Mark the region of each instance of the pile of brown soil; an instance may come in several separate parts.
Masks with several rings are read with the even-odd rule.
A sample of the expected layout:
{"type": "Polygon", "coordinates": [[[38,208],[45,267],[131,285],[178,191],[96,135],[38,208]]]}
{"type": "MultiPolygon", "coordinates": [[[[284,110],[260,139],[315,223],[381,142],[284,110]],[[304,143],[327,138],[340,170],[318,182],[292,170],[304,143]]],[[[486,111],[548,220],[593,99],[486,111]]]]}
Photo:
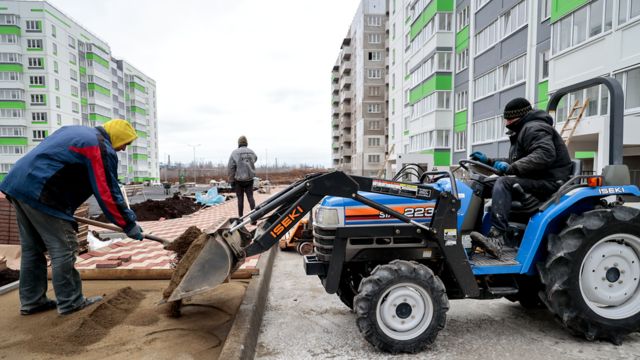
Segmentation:
{"type": "Polygon", "coordinates": [[[197,239],[203,232],[196,226],[191,226],[182,234],[171,243],[164,248],[167,250],[174,251],[176,254],[176,262],[179,262],[195,239],[197,239]]]}
{"type": "Polygon", "coordinates": [[[1,271],[0,272],[0,286],[3,286],[7,284],[12,283],[18,280],[19,278],[19,272],[20,271],[7,268],[1,271]]]}
{"type": "MultiPolygon", "coordinates": [[[[163,218],[168,219],[179,218],[185,215],[191,214],[200,209],[193,199],[180,197],[177,193],[171,198],[159,201],[149,199],[144,202],[132,205],[131,208],[135,213],[138,221],[154,221],[163,218]]],[[[103,213],[97,219],[98,221],[107,222],[106,218],[103,213]]]]}
{"type": "Polygon", "coordinates": [[[38,348],[37,350],[53,354],[66,355],[81,352],[82,348],[97,342],[106,336],[112,328],[122,323],[127,316],[134,311],[145,297],[141,292],[134,290],[130,287],[124,287],[107,296],[99,303],[66,317],[62,317],[60,323],[41,334],[38,342],[30,342],[30,344],[38,348]]]}

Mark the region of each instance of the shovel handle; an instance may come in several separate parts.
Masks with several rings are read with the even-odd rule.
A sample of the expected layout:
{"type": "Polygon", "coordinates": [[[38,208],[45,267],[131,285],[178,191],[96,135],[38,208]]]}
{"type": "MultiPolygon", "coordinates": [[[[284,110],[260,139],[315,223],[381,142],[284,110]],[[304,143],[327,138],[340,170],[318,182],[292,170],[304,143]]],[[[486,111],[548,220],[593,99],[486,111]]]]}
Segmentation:
{"type": "MultiPolygon", "coordinates": [[[[74,219],[79,222],[99,227],[109,230],[112,230],[118,232],[124,232],[123,229],[117,226],[82,217],[74,216],[74,219]]],[[[143,233],[142,236],[147,239],[161,243],[166,246],[171,243],[171,241],[149,234],[143,233]]]]}

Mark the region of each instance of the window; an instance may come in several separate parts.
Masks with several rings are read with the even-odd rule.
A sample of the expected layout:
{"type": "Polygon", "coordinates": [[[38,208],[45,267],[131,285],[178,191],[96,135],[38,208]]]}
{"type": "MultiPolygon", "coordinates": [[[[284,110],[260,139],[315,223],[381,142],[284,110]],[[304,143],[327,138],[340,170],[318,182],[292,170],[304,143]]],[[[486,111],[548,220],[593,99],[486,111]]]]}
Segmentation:
{"type": "Polygon", "coordinates": [[[21,80],[21,73],[15,72],[0,72],[0,81],[16,81],[21,80]]]}
{"type": "Polygon", "coordinates": [[[58,73],[59,69],[58,71],[58,62],[54,60],[53,65],[54,63],[54,72],[57,73],[58,73]]]}
{"type": "Polygon", "coordinates": [[[43,58],[39,58],[29,57],[28,60],[28,68],[31,69],[43,69],[44,67],[44,63],[43,58]]]}
{"type": "Polygon", "coordinates": [[[14,164],[5,163],[1,163],[3,164],[0,164],[0,172],[7,173],[11,170],[14,164]]]}
{"type": "Polygon", "coordinates": [[[527,23],[527,1],[525,0],[513,7],[493,22],[476,34],[476,55],[481,53],[494,46],[499,41],[517,31],[527,23]]]}
{"type": "Polygon", "coordinates": [[[603,18],[603,5],[602,7],[603,0],[598,0],[590,7],[589,22],[589,37],[591,37],[599,34],[602,32],[603,18]]]}
{"type": "Polygon", "coordinates": [[[451,108],[450,101],[450,92],[446,91],[436,91],[424,98],[419,101],[412,106],[412,111],[410,119],[414,120],[424,115],[439,109],[442,110],[447,110],[451,108]]]}
{"type": "Polygon", "coordinates": [[[78,97],[79,91],[78,87],[74,85],[71,85],[70,88],[72,97],[73,96],[78,97]]]}
{"type": "Polygon", "coordinates": [[[474,83],[475,87],[475,100],[476,100],[519,83],[525,80],[526,56],[521,56],[499,67],[495,70],[489,72],[476,79],[474,83]]]}
{"type": "Polygon", "coordinates": [[[45,112],[34,112],[30,115],[32,115],[32,121],[35,122],[46,122],[47,120],[47,113],[45,112]]]}
{"type": "Polygon", "coordinates": [[[13,155],[17,155],[24,154],[25,152],[25,146],[18,146],[6,145],[4,146],[0,146],[0,154],[13,155]]]}
{"type": "Polygon", "coordinates": [[[44,86],[45,84],[45,76],[30,76],[29,79],[29,84],[32,86],[44,86]]]}
{"type": "Polygon", "coordinates": [[[42,39],[28,39],[27,42],[27,49],[40,50],[42,49],[42,39]]]}
{"type": "Polygon", "coordinates": [[[55,25],[52,24],[51,27],[51,33],[54,38],[56,38],[57,37],[57,33],[55,25]]]}
{"type": "Polygon", "coordinates": [[[380,145],[380,138],[376,138],[378,137],[374,138],[368,138],[368,146],[371,147],[379,147],[380,145]]]}
{"type": "Polygon", "coordinates": [[[375,86],[371,86],[370,88],[369,86],[369,95],[372,96],[379,96],[380,94],[380,87],[375,86]]]}
{"type": "Polygon", "coordinates": [[[475,0],[476,2],[476,8],[477,10],[481,8],[489,2],[492,0],[475,0]]]}
{"type": "Polygon", "coordinates": [[[53,54],[56,55],[57,55],[57,45],[58,44],[54,43],[52,45],[53,54]]]}
{"type": "Polygon", "coordinates": [[[60,86],[59,80],[58,79],[54,79],[54,86],[55,90],[59,90],[60,86]]]}
{"type": "Polygon", "coordinates": [[[378,120],[373,120],[369,121],[369,130],[380,130],[380,121],[378,120]]]}
{"type": "Polygon", "coordinates": [[[31,94],[31,105],[46,105],[46,96],[43,94],[31,94]]]}
{"type": "Polygon", "coordinates": [[[75,49],[76,47],[76,41],[74,37],[73,39],[73,37],[69,35],[68,38],[68,46],[75,49]]]}
{"type": "Polygon", "coordinates": [[[458,112],[467,109],[468,105],[468,92],[469,91],[466,90],[459,92],[458,91],[455,95],[455,111],[458,112]]]}
{"type": "Polygon", "coordinates": [[[62,118],[61,114],[58,114],[56,115],[57,119],[57,124],[58,126],[62,125],[62,118]]]}
{"type": "Polygon", "coordinates": [[[371,51],[373,52],[368,52],[368,60],[375,61],[381,61],[382,59],[382,53],[379,51],[371,51]]]}
{"type": "Polygon", "coordinates": [[[77,113],[79,113],[79,104],[75,102],[72,102],[72,112],[77,113]]]}
{"type": "Polygon", "coordinates": [[[0,127],[0,136],[5,137],[24,137],[25,135],[25,128],[23,127],[6,127],[2,126],[4,127],[0,127]]]}
{"type": "Polygon", "coordinates": [[[554,55],[567,49],[580,44],[591,38],[599,35],[604,31],[609,31],[612,27],[612,0],[596,0],[590,4],[574,12],[552,25],[552,51],[554,55]]]}
{"type": "Polygon", "coordinates": [[[525,80],[525,58],[524,56],[503,65],[499,70],[502,76],[501,83],[498,84],[499,87],[503,88],[511,86],[525,80]]]}
{"type": "Polygon", "coordinates": [[[368,107],[368,113],[381,113],[381,105],[379,104],[368,104],[367,109],[368,107]]]}
{"type": "Polygon", "coordinates": [[[377,44],[381,43],[381,34],[377,33],[372,33],[368,34],[368,42],[371,44],[377,44]]]}
{"type": "Polygon", "coordinates": [[[382,17],[380,16],[368,16],[367,19],[367,25],[370,26],[381,26],[382,24],[382,17]]]}
{"type": "Polygon", "coordinates": [[[41,22],[36,20],[27,20],[26,23],[26,32],[42,32],[41,26],[41,22]]]}
{"type": "Polygon", "coordinates": [[[431,130],[414,135],[410,136],[409,141],[409,148],[411,152],[420,151],[425,149],[442,148],[448,148],[450,145],[449,141],[450,131],[448,130],[431,130]]]}
{"type": "Polygon", "coordinates": [[[502,116],[499,116],[490,118],[477,121],[472,124],[473,144],[483,143],[497,140],[505,138],[505,129],[503,123],[502,116]]]}
{"type": "Polygon", "coordinates": [[[72,69],[70,69],[70,79],[76,81],[77,81],[78,74],[76,70],[72,69]]]}
{"type": "Polygon", "coordinates": [[[368,155],[368,162],[371,163],[379,163],[380,161],[380,155],[368,155]]]}
{"type": "Polygon", "coordinates": [[[5,63],[20,63],[22,62],[22,58],[20,54],[14,53],[0,53],[0,62],[5,63]]]}
{"type": "Polygon", "coordinates": [[[596,87],[592,87],[585,89],[586,97],[589,101],[588,106],[585,112],[585,116],[593,116],[598,115],[599,86],[594,86],[596,87]]]}
{"type": "Polygon", "coordinates": [[[577,11],[573,15],[573,22],[572,33],[573,35],[572,40],[572,44],[575,45],[579,44],[586,40],[587,36],[587,7],[583,7],[583,8],[577,11]]]}
{"type": "Polygon", "coordinates": [[[626,73],[625,96],[626,97],[625,104],[625,109],[640,108],[640,67],[635,69],[631,70],[626,73]]]}
{"type": "Polygon", "coordinates": [[[23,94],[24,94],[23,90],[15,89],[0,89],[0,100],[23,100],[23,94]]]}
{"type": "Polygon", "coordinates": [[[437,29],[440,31],[451,31],[452,29],[452,14],[450,13],[437,13],[436,17],[434,18],[437,18],[437,29]]]}
{"type": "Polygon", "coordinates": [[[59,108],[61,107],[61,103],[60,98],[59,96],[56,96],[56,107],[59,108]]]}
{"type": "Polygon", "coordinates": [[[460,11],[456,14],[456,31],[458,32],[463,29],[463,28],[469,24],[469,7],[467,6],[460,11]]]}
{"type": "Polygon", "coordinates": [[[539,80],[547,79],[549,75],[549,62],[550,50],[546,50],[543,52],[539,53],[539,62],[538,69],[539,67],[539,72],[538,76],[539,80]]]}
{"type": "Polygon", "coordinates": [[[0,118],[9,118],[14,119],[23,117],[23,110],[19,109],[0,109],[0,118]]]}
{"type": "Polygon", "coordinates": [[[455,133],[454,150],[455,151],[465,151],[466,149],[466,129],[465,131],[457,132],[455,133]]]}
{"type": "Polygon", "coordinates": [[[17,42],[17,35],[11,34],[3,34],[1,35],[0,36],[0,44],[16,44],[17,42]]]}
{"type": "Polygon", "coordinates": [[[6,14],[2,14],[1,16],[0,14],[0,25],[16,25],[18,24],[18,20],[17,15],[6,14]]]}
{"type": "Polygon", "coordinates": [[[543,21],[549,18],[550,18],[551,12],[551,6],[552,0],[542,0],[541,3],[542,5],[541,18],[543,21]]]}
{"type": "Polygon", "coordinates": [[[33,137],[32,137],[34,141],[37,141],[42,140],[46,137],[47,133],[46,130],[33,130],[32,133],[33,137]]]}
{"type": "Polygon", "coordinates": [[[462,71],[468,67],[469,59],[469,50],[468,48],[456,54],[456,72],[458,72],[462,71]]]}
{"type": "Polygon", "coordinates": [[[73,53],[69,53],[69,60],[70,58],[69,62],[74,65],[77,64],[77,56],[73,53]]]}
{"type": "Polygon", "coordinates": [[[368,78],[371,79],[381,79],[382,77],[382,70],[380,69],[369,69],[367,70],[368,78]]]}

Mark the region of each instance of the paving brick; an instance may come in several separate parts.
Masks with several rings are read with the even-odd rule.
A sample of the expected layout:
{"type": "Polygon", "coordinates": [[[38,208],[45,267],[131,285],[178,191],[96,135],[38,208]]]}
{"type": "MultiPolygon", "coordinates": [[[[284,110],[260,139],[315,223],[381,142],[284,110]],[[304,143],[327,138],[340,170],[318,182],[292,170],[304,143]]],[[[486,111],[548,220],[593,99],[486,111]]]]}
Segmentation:
{"type": "Polygon", "coordinates": [[[117,260],[104,260],[95,264],[95,267],[99,269],[102,268],[115,268],[119,267],[122,263],[121,261],[117,260]]]}

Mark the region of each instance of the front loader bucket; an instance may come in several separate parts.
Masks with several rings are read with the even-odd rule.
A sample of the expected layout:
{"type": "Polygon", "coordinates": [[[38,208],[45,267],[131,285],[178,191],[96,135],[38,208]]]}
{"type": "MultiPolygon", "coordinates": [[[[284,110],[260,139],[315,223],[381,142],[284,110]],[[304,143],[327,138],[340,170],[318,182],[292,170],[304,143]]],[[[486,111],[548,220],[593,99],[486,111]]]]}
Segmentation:
{"type": "Polygon", "coordinates": [[[246,230],[242,229],[231,234],[227,231],[233,224],[228,220],[216,229],[207,233],[200,243],[194,242],[178,265],[174,273],[174,277],[179,277],[183,274],[182,279],[172,278],[171,283],[179,282],[168,298],[169,302],[179,300],[205,292],[223,283],[229,276],[232,270],[237,269],[239,255],[241,253],[242,235],[247,236],[246,230]]]}

